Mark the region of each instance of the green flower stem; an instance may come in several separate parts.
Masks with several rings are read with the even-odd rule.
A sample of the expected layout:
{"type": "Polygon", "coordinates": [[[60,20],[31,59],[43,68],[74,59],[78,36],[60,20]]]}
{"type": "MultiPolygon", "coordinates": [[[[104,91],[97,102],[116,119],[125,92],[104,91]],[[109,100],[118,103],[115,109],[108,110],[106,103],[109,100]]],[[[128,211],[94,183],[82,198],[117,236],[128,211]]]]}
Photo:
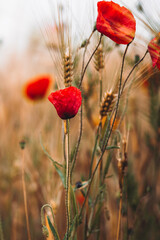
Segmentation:
{"type": "Polygon", "coordinates": [[[72,180],[72,175],[75,164],[77,157],[78,152],[81,140],[82,134],[83,120],[83,98],[82,100],[82,104],[80,108],[80,129],[78,141],[77,143],[75,152],[71,167],[70,176],[71,174],[71,178],[72,180]]]}
{"type": "Polygon", "coordinates": [[[92,170],[94,158],[96,151],[99,137],[100,133],[99,135],[100,127],[100,123],[97,130],[96,138],[95,139],[95,143],[92,154],[91,161],[90,170],[89,175],[89,179],[90,179],[92,172],[92,170]]]}
{"type": "Polygon", "coordinates": [[[71,209],[70,204],[70,186],[71,182],[70,173],[70,169],[69,152],[69,122],[68,118],[65,122],[66,125],[64,135],[65,133],[65,148],[66,164],[66,209],[67,225],[67,240],[69,239],[70,225],[71,221],[70,210],[71,209]]]}
{"type": "Polygon", "coordinates": [[[120,97],[122,95],[124,88],[129,78],[134,70],[139,64],[140,63],[143,61],[146,56],[148,52],[148,51],[147,49],[143,57],[134,65],[132,69],[129,73],[123,84],[120,94],[120,97]]]}
{"type": "Polygon", "coordinates": [[[94,28],[90,35],[88,39],[86,41],[85,48],[83,54],[82,66],[81,75],[82,76],[84,68],[85,58],[86,53],[88,45],[90,42],[90,40],[92,36],[95,31],[95,30],[94,28]]]}
{"type": "Polygon", "coordinates": [[[116,106],[115,113],[111,128],[110,127],[109,133],[102,150],[100,157],[94,170],[91,177],[89,185],[87,191],[85,199],[80,212],[79,217],[81,217],[83,212],[86,201],[89,194],[92,182],[99,165],[101,162],[106,149],[106,147],[108,144],[112,131],[114,124],[115,121],[117,116],[119,105],[121,89],[122,81],[122,76],[123,72],[124,64],[125,57],[129,46],[129,43],[126,47],[123,57],[122,61],[121,72],[119,86],[118,97],[116,106]]]}
{"type": "Polygon", "coordinates": [[[80,81],[79,85],[79,89],[81,87],[84,76],[85,73],[88,66],[94,55],[101,43],[102,37],[104,35],[101,34],[99,41],[95,49],[91,55],[85,67],[84,66],[84,70],[82,72],[80,81]]]}
{"type": "MultiPolygon", "coordinates": [[[[102,84],[102,69],[100,69],[99,72],[99,98],[100,104],[101,106],[102,98],[102,91],[103,87],[102,84]]],[[[99,169],[99,186],[101,186],[103,181],[103,161],[101,161],[99,169]]],[[[100,229],[101,225],[101,213],[98,220],[98,229],[100,229]]],[[[100,231],[98,231],[96,239],[98,240],[100,236],[100,231]]],[[[100,194],[100,202],[101,202],[103,198],[103,194],[100,194]]],[[[100,133],[102,129],[102,126],[100,126],[100,133]]]]}
{"type": "Polygon", "coordinates": [[[118,129],[119,129],[122,123],[127,110],[130,93],[130,89],[131,90],[133,84],[133,80],[132,80],[128,88],[128,90],[126,96],[125,106],[121,116],[119,126],[118,124],[118,129]]]}
{"type": "MultiPolygon", "coordinates": [[[[79,148],[81,140],[82,134],[82,130],[83,120],[82,116],[83,110],[83,101],[82,99],[82,104],[80,110],[80,131],[78,140],[76,148],[75,153],[72,164],[71,169],[71,177],[72,179],[72,174],[75,164],[79,148]]],[[[90,57],[85,67],[82,65],[81,79],[80,80],[79,87],[82,92],[82,83],[84,76],[84,75],[89,64],[91,60],[98,48],[101,43],[102,37],[103,35],[101,34],[99,41],[97,46],[90,57]]],[[[85,53],[83,57],[83,63],[84,61],[85,53]]],[[[90,38],[92,35],[91,33],[90,38]]]]}

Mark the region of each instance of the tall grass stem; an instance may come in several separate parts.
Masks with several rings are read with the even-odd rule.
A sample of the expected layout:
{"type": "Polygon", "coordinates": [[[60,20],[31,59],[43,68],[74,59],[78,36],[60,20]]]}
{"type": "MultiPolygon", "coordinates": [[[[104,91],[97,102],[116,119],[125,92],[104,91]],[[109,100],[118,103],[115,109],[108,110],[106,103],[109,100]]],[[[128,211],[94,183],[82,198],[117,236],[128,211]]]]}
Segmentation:
{"type": "Polygon", "coordinates": [[[25,179],[24,175],[25,173],[24,168],[25,170],[24,161],[24,149],[20,150],[22,151],[22,186],[23,190],[24,204],[25,212],[26,220],[27,228],[28,240],[31,240],[31,237],[29,223],[28,211],[27,202],[27,195],[26,190],[25,179]]]}

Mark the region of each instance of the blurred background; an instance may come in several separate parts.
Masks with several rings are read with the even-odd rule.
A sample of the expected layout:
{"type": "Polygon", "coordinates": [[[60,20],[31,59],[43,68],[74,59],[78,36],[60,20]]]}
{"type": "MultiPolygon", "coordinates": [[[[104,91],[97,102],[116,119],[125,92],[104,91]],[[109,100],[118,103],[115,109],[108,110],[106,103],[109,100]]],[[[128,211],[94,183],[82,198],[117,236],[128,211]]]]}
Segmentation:
{"type": "MultiPolygon", "coordinates": [[[[63,159],[62,137],[63,133],[62,121],[58,117],[52,106],[47,99],[47,94],[62,85],[62,61],[58,42],[56,25],[59,19],[58,11],[61,9],[64,23],[70,37],[70,44],[73,50],[74,74],[75,86],[81,70],[81,57],[83,52],[80,48],[81,44],[90,34],[95,24],[97,13],[97,1],[91,0],[70,0],[66,1],[62,0],[36,0],[32,1],[16,0],[1,0],[0,5],[0,131],[1,135],[0,142],[0,240],[27,240],[27,234],[22,185],[22,159],[24,159],[25,169],[25,177],[31,238],[39,240],[43,238],[41,227],[40,210],[43,204],[50,203],[54,210],[59,232],[63,237],[65,221],[64,200],[65,195],[60,179],[42,149],[40,142],[40,135],[46,149],[55,160],[62,163],[63,159]],[[39,101],[31,101],[24,95],[24,89],[29,80],[48,73],[53,79],[45,97],[39,101]],[[26,143],[25,150],[21,149],[19,144],[23,139],[26,143]]],[[[160,154],[159,150],[160,144],[160,74],[158,70],[153,68],[149,54],[132,76],[133,85],[129,97],[126,114],[126,124],[121,130],[122,136],[129,132],[128,147],[128,160],[129,164],[127,175],[128,211],[126,215],[126,203],[123,207],[123,225],[125,229],[126,217],[128,221],[128,236],[122,235],[122,239],[151,240],[160,240],[160,189],[159,180],[160,154]]],[[[91,155],[98,118],[97,89],[97,74],[94,68],[94,60],[89,67],[84,80],[85,111],[82,142],[75,169],[74,178],[74,183],[82,179],[87,180],[91,155]]],[[[160,8],[157,0],[149,1],[115,1],[128,7],[135,16],[137,23],[136,37],[126,59],[125,68],[126,73],[132,68],[134,64],[144,53],[150,40],[160,31],[160,8]]],[[[117,222],[119,191],[116,158],[114,153],[109,173],[112,177],[106,180],[108,199],[106,204],[107,212],[109,212],[101,239],[114,239],[117,222]]],[[[104,51],[105,56],[104,85],[103,93],[117,79],[120,69],[122,55],[124,50],[123,46],[116,46],[111,40],[107,40],[106,47],[104,51]]],[[[80,117],[76,116],[71,122],[71,147],[73,147],[78,137],[77,126],[80,117]]],[[[92,40],[87,53],[89,57],[97,43],[97,34],[92,40]]]]}

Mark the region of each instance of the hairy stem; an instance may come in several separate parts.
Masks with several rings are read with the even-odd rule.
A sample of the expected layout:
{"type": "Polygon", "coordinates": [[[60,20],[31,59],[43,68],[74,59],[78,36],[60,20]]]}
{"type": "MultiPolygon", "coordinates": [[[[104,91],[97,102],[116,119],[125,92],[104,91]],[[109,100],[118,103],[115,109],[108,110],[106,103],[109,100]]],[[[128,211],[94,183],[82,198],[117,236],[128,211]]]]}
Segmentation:
{"type": "Polygon", "coordinates": [[[65,122],[66,126],[65,124],[65,130],[64,135],[65,133],[65,148],[66,164],[66,209],[67,225],[67,240],[69,239],[69,234],[71,218],[70,213],[70,181],[71,183],[70,176],[70,169],[69,152],[69,122],[68,118],[65,122]]]}
{"type": "Polygon", "coordinates": [[[100,157],[94,170],[91,177],[89,185],[87,191],[85,199],[80,212],[79,216],[81,217],[83,212],[86,201],[89,194],[92,182],[99,165],[101,162],[106,149],[106,147],[109,141],[112,131],[114,124],[115,121],[117,116],[119,104],[120,98],[121,89],[122,81],[122,76],[123,72],[124,64],[125,57],[129,46],[129,43],[126,47],[123,57],[122,62],[120,78],[119,86],[118,97],[116,106],[115,113],[111,128],[110,127],[109,133],[107,139],[104,144],[100,157]]]}
{"type": "Polygon", "coordinates": [[[148,51],[147,49],[143,57],[135,64],[130,72],[124,82],[121,90],[120,95],[122,95],[124,88],[129,78],[136,67],[143,61],[146,56],[148,52],[148,51]]]}
{"type": "Polygon", "coordinates": [[[88,45],[92,36],[95,31],[96,30],[93,30],[90,35],[88,39],[86,41],[85,48],[83,54],[82,66],[81,75],[81,77],[84,69],[85,57],[88,45]]]}
{"type": "Polygon", "coordinates": [[[78,152],[81,140],[82,134],[83,121],[82,116],[83,118],[83,105],[81,105],[80,110],[80,129],[78,141],[77,143],[75,152],[74,157],[72,162],[70,174],[72,180],[72,175],[75,164],[77,157],[78,152]]]}
{"type": "Polygon", "coordinates": [[[91,160],[90,170],[89,175],[89,179],[91,177],[93,164],[94,158],[96,151],[99,137],[100,132],[99,134],[100,128],[100,123],[97,130],[97,132],[95,140],[95,144],[93,150],[91,160]]]}
{"type": "Polygon", "coordinates": [[[85,67],[84,66],[84,70],[82,72],[80,81],[79,85],[79,89],[81,87],[84,76],[87,68],[94,55],[101,43],[101,40],[103,35],[101,34],[99,41],[95,49],[91,55],[85,67]]]}
{"type": "MultiPolygon", "coordinates": [[[[74,157],[71,168],[71,178],[72,180],[72,175],[76,160],[80,144],[82,135],[83,117],[82,119],[83,113],[82,115],[83,111],[83,105],[82,103],[80,110],[80,131],[78,140],[76,148],[74,157]]],[[[89,64],[91,60],[98,48],[101,42],[102,37],[103,35],[101,34],[99,41],[97,46],[90,57],[85,67],[84,66],[84,61],[85,53],[83,56],[83,63],[82,68],[81,77],[79,85],[80,90],[82,91],[82,83],[84,76],[84,75],[89,64]]],[[[89,39],[90,39],[93,33],[91,34],[89,39]]],[[[87,47],[86,45],[86,47],[85,50],[87,47]]]]}

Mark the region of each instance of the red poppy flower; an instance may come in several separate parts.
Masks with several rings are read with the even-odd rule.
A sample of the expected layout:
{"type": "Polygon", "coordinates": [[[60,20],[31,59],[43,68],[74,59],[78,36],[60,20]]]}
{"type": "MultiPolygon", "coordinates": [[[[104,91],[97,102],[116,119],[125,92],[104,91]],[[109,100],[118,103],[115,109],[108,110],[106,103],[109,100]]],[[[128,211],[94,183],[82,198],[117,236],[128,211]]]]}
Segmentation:
{"type": "Polygon", "coordinates": [[[148,50],[150,54],[152,61],[153,67],[157,66],[157,67],[160,71],[160,31],[157,36],[151,40],[149,44],[148,45],[148,50]]]}
{"type": "Polygon", "coordinates": [[[67,88],[53,92],[48,96],[49,101],[53,104],[56,109],[57,113],[61,119],[68,119],[72,118],[76,115],[78,111],[82,101],[81,92],[78,88],[72,86],[67,88]]]}
{"type": "Polygon", "coordinates": [[[103,1],[101,1],[97,3],[98,9],[98,14],[97,18],[96,27],[98,31],[111,39],[118,44],[129,44],[133,39],[135,35],[136,26],[136,22],[134,17],[130,11],[124,7],[122,7],[115,3],[111,1],[109,2],[103,1]]]}
{"type": "Polygon", "coordinates": [[[24,93],[27,98],[33,101],[43,99],[45,96],[48,90],[52,80],[51,81],[51,77],[48,75],[43,75],[36,77],[32,79],[28,82],[26,84],[24,88],[24,93]]]}

